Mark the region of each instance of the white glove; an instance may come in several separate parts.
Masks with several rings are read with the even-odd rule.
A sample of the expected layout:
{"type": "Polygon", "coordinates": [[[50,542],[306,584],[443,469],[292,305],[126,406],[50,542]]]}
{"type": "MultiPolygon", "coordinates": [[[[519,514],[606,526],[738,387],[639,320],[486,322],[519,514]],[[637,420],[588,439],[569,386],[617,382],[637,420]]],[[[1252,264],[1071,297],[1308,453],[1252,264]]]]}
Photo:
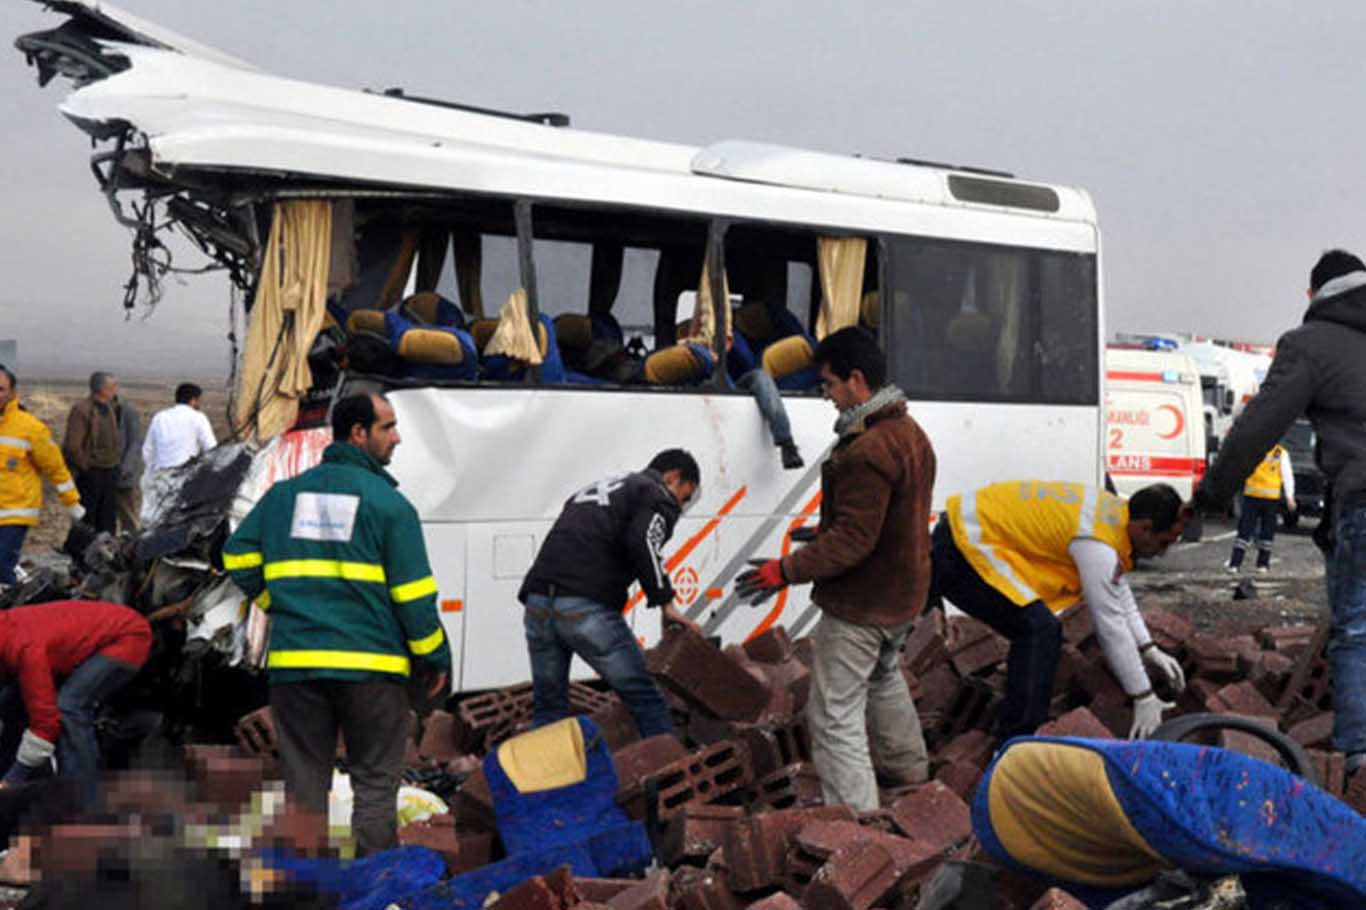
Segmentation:
{"type": "Polygon", "coordinates": [[[1133,707],[1133,721],[1129,734],[1129,739],[1146,739],[1161,725],[1163,712],[1175,707],[1174,703],[1163,701],[1151,692],[1135,700],[1133,707]]]}
{"type": "Polygon", "coordinates": [[[1143,662],[1166,681],[1174,693],[1183,692],[1186,686],[1186,681],[1183,670],[1177,660],[1159,648],[1155,646],[1142,651],[1143,662]]]}
{"type": "Polygon", "coordinates": [[[86,510],[82,504],[78,502],[68,507],[67,511],[73,521],[78,522],[82,520],[86,514],[86,510]]]}

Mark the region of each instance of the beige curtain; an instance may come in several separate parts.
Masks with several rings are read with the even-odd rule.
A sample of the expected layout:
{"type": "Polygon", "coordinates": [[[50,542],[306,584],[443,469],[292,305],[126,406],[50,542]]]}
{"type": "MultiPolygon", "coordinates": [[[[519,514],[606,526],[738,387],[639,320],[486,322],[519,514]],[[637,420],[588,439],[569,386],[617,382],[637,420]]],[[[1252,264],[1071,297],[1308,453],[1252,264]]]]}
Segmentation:
{"type": "Polygon", "coordinates": [[[328,201],[292,200],[275,204],[263,266],[250,317],[234,419],[237,426],[248,430],[261,441],[286,430],[296,419],[299,400],[313,383],[306,356],[323,323],[331,254],[332,206],[328,201]]]}
{"type": "Polygon", "coordinates": [[[482,248],[482,238],[478,231],[470,230],[457,230],[452,233],[452,241],[457,282],[461,305],[466,313],[477,319],[485,317],[481,292],[482,248]]]}
{"type": "Polygon", "coordinates": [[[410,226],[403,229],[400,248],[396,259],[392,266],[381,291],[377,308],[381,310],[389,310],[401,300],[404,291],[421,243],[422,235],[419,228],[410,226]]]}
{"type": "MultiPolygon", "coordinates": [[[[713,349],[713,340],[715,336],[715,311],[711,289],[710,262],[709,258],[705,261],[696,296],[696,303],[693,315],[685,337],[678,339],[679,343],[692,342],[713,349]]],[[[732,335],[732,319],[729,301],[729,286],[727,277],[723,274],[722,279],[726,300],[723,307],[724,331],[728,343],[732,335]]]]}
{"type": "Polygon", "coordinates": [[[501,354],[529,364],[539,364],[543,361],[540,346],[530,324],[528,313],[528,300],[526,291],[520,288],[512,293],[500,311],[498,324],[484,351],[485,355],[501,354]]]}
{"type": "Polygon", "coordinates": [[[846,327],[857,325],[863,286],[867,242],[865,238],[855,237],[846,238],[820,237],[818,243],[818,258],[822,295],[815,335],[819,341],[833,332],[846,327]]]}

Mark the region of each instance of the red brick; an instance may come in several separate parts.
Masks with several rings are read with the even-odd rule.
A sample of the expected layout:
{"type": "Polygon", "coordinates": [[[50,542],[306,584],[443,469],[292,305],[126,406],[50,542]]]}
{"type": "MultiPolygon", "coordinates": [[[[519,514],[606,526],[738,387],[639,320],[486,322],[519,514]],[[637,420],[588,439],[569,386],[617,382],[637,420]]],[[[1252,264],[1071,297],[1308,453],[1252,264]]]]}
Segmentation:
{"type": "Polygon", "coordinates": [[[797,717],[785,723],[757,725],[736,725],[734,735],[749,751],[751,767],[756,778],[763,778],[788,765],[809,761],[811,757],[810,737],[804,717],[797,717]]]}
{"type": "Polygon", "coordinates": [[[761,663],[782,663],[793,657],[793,644],[784,626],[775,624],[761,634],[746,641],[743,645],[744,652],[752,659],[761,663]]]}
{"type": "Polygon", "coordinates": [[[934,774],[934,779],[944,785],[962,799],[970,802],[977,785],[981,778],[984,769],[974,764],[966,762],[955,762],[942,767],[934,774]]]}
{"type": "Polygon", "coordinates": [[[1251,682],[1244,681],[1227,685],[1216,691],[1206,704],[1212,712],[1219,713],[1271,718],[1273,727],[1279,720],[1280,712],[1268,702],[1251,682]]]}
{"type": "Polygon", "coordinates": [[[1304,651],[1313,640],[1316,630],[1315,626],[1308,624],[1268,626],[1259,631],[1258,638],[1261,644],[1267,649],[1294,656],[1304,651]]]}
{"type": "Polygon", "coordinates": [[[563,866],[548,875],[531,877],[504,893],[489,906],[495,910],[566,910],[579,902],[574,886],[574,882],[568,866],[563,866]]]}
{"type": "Polygon", "coordinates": [[[1195,626],[1183,617],[1162,608],[1151,608],[1142,612],[1145,622],[1154,640],[1162,649],[1170,654],[1177,655],[1185,650],[1196,633],[1195,626]]]}
{"type": "Polygon", "coordinates": [[[1086,905],[1061,889],[1051,887],[1041,898],[1033,904],[1030,910],[1086,910],[1086,905]]]}
{"type": "Polygon", "coordinates": [[[941,861],[938,856],[902,839],[892,839],[849,844],[839,848],[812,878],[803,895],[802,904],[808,910],[866,910],[893,888],[905,875],[927,875],[941,861]]]}
{"type": "Polygon", "coordinates": [[[698,869],[686,866],[674,871],[670,896],[671,906],[676,910],[739,910],[743,905],[730,889],[725,878],[710,869],[698,869]]]}
{"type": "Polygon", "coordinates": [[[669,866],[685,860],[704,860],[719,848],[724,841],[726,830],[746,815],[747,810],[738,806],[693,805],[687,807],[669,820],[659,848],[660,860],[669,866]]]}
{"type": "Polygon", "coordinates": [[[457,830],[454,815],[446,814],[403,826],[399,831],[399,843],[404,846],[414,845],[427,847],[441,853],[446,861],[448,874],[455,875],[487,864],[492,861],[493,835],[489,832],[461,832],[457,830]]]}
{"type": "Polygon", "coordinates": [[[782,878],[788,838],[807,823],[818,820],[854,820],[853,814],[845,805],[761,812],[746,817],[726,831],[723,850],[731,886],[738,891],[752,891],[775,884],[782,878]]]}
{"type": "Polygon", "coordinates": [[[1342,800],[1360,814],[1366,815],[1366,769],[1358,769],[1346,783],[1342,800]]]}
{"type": "Polygon", "coordinates": [[[481,765],[464,780],[451,802],[452,813],[455,817],[457,827],[463,830],[485,831],[494,829],[496,821],[491,791],[481,765]]]}
{"type": "Polygon", "coordinates": [[[455,758],[464,753],[456,741],[457,722],[455,716],[443,710],[438,710],[431,713],[424,723],[418,748],[419,756],[438,762],[444,762],[455,758]]]}
{"type": "MultiPolygon", "coordinates": [[[[1219,736],[1218,746],[1273,764],[1280,764],[1279,754],[1272,746],[1260,738],[1247,733],[1229,730],[1221,730],[1219,736]]],[[[1276,719],[1261,716],[1243,715],[1232,712],[1224,712],[1226,716],[1239,717],[1262,725],[1271,730],[1276,730],[1276,719]]]]}
{"type": "Polygon", "coordinates": [[[959,624],[955,621],[952,625],[948,645],[954,669],[963,677],[992,670],[1006,659],[1009,651],[1009,642],[986,626],[974,621],[974,625],[959,624]]]}
{"type": "Polygon", "coordinates": [[[658,787],[658,803],[660,818],[666,818],[683,810],[687,805],[711,803],[729,794],[742,790],[754,782],[747,751],[732,740],[708,746],[665,767],[652,776],[658,787]]]}
{"type": "Polygon", "coordinates": [[[999,700],[998,694],[984,681],[973,677],[961,678],[958,692],[945,715],[937,733],[942,737],[950,737],[984,723],[990,715],[992,709],[999,700]]]}
{"type": "Polygon", "coordinates": [[[1335,797],[1342,798],[1345,785],[1345,756],[1340,752],[1316,749],[1308,749],[1307,754],[1314,767],[1320,788],[1335,797]]]}
{"type": "Polygon", "coordinates": [[[1086,702],[1103,701],[1123,701],[1127,698],[1122,688],[1116,681],[1102,658],[1088,659],[1071,683],[1073,688],[1086,702]]]}
{"type": "Polygon", "coordinates": [[[1330,744],[1334,725],[1335,716],[1331,711],[1315,715],[1292,726],[1286,731],[1290,738],[1306,747],[1312,747],[1330,744]]]}
{"type": "Polygon", "coordinates": [[[665,632],[658,646],[648,652],[648,666],[664,685],[691,705],[696,705],[725,720],[756,721],[769,705],[771,694],[761,682],[696,632],[676,625],[665,632]]]}
{"type": "Polygon", "coordinates": [[[613,753],[613,763],[618,776],[618,799],[638,790],[646,778],[653,776],[671,764],[687,755],[687,749],[673,735],[661,734],[629,744],[613,753]]]}
{"type": "Polygon", "coordinates": [[[809,636],[804,636],[795,641],[793,646],[794,654],[800,662],[809,668],[813,666],[814,660],[814,643],[809,636]]]}
{"type": "Polygon", "coordinates": [[[1062,627],[1064,641],[1068,644],[1077,647],[1093,636],[1094,630],[1090,609],[1079,603],[1068,609],[1059,617],[1062,627]]]}
{"type": "Polygon", "coordinates": [[[1081,706],[1045,724],[1037,730],[1037,736],[1078,737],[1108,739],[1114,738],[1110,730],[1096,718],[1095,714],[1086,708],[1081,706]]]}
{"type": "Polygon", "coordinates": [[[1189,649],[1200,675],[1213,679],[1230,679],[1236,677],[1239,671],[1237,643],[1229,639],[1203,634],[1196,634],[1189,643],[1189,649]]]}
{"type": "Polygon", "coordinates": [[[753,663],[759,670],[766,686],[776,693],[784,693],[772,699],[765,713],[772,718],[786,718],[798,714],[804,708],[809,697],[812,671],[793,656],[787,660],[776,663],[753,663]]]}
{"type": "Polygon", "coordinates": [[[608,901],[609,906],[615,910],[669,910],[670,870],[660,869],[651,873],[643,880],[611,897],[608,901]]]}
{"type": "Polygon", "coordinates": [[[811,763],[796,763],[782,768],[755,782],[748,801],[755,808],[784,809],[818,805],[822,802],[821,778],[811,763]]]}
{"type": "Polygon", "coordinates": [[[1250,673],[1250,679],[1267,699],[1274,703],[1279,700],[1294,668],[1294,660],[1286,654],[1275,651],[1264,651],[1250,673]]]}
{"type": "Polygon", "coordinates": [[[605,706],[590,713],[589,717],[597,726],[609,750],[615,752],[632,743],[639,741],[639,732],[629,711],[619,699],[614,699],[605,706]]]}
{"type": "Polygon", "coordinates": [[[960,679],[950,664],[945,663],[932,669],[917,680],[921,693],[915,702],[923,727],[928,730],[933,730],[942,726],[951,707],[959,692],[960,679]]]}
{"type": "Polygon", "coordinates": [[[581,898],[585,901],[606,905],[612,897],[640,883],[640,879],[622,878],[607,878],[581,877],[575,876],[575,887],[581,898]]]}
{"type": "Polygon", "coordinates": [[[787,850],[784,859],[782,887],[789,894],[799,898],[803,896],[806,889],[815,875],[825,864],[828,859],[828,853],[816,853],[809,850],[795,837],[788,841],[787,850]]]}
{"type": "Polygon", "coordinates": [[[899,799],[890,807],[892,819],[900,832],[915,843],[925,845],[942,854],[964,842],[973,834],[969,806],[959,795],[940,781],[931,781],[899,799]]]}
{"type": "Polygon", "coordinates": [[[1316,631],[1313,639],[1297,659],[1296,664],[1285,690],[1277,704],[1285,713],[1285,722],[1293,723],[1317,713],[1332,710],[1332,696],[1331,677],[1327,656],[1327,649],[1331,628],[1330,623],[1324,623],[1316,631]]]}
{"type": "Polygon", "coordinates": [[[502,689],[494,690],[469,697],[460,702],[457,708],[457,714],[461,721],[464,729],[477,736],[482,736],[492,727],[509,723],[530,722],[533,700],[530,683],[502,689]]]}
{"type": "Polygon", "coordinates": [[[962,761],[984,768],[989,762],[996,749],[996,739],[989,733],[979,730],[972,730],[959,735],[948,742],[938,750],[934,757],[936,761],[947,764],[962,761]]]}
{"type": "Polygon", "coordinates": [[[947,645],[945,620],[942,611],[935,610],[924,614],[917,620],[903,647],[900,660],[904,671],[915,677],[921,677],[947,662],[949,655],[947,645]]]}

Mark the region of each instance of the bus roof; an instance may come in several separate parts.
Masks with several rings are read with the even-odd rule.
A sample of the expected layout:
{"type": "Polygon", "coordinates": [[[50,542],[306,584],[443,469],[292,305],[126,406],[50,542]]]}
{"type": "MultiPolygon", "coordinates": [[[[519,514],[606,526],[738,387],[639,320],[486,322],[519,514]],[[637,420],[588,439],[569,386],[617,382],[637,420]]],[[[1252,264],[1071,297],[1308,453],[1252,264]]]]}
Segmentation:
{"type": "MultiPolygon", "coordinates": [[[[269,181],[294,180],[613,203],[780,221],[820,221],[834,227],[897,229],[909,203],[974,214],[979,227],[983,211],[1021,216],[1093,226],[1096,216],[1089,195],[1080,189],[1039,184],[974,171],[865,159],[742,141],[725,141],[702,148],[552,126],[543,123],[278,77],[133,17],[105,3],[71,2],[49,4],[74,18],[61,29],[82,32],[121,65],[116,70],[85,77],[59,108],[78,125],[102,139],[122,123],[145,135],[154,166],[172,174],[176,168],[237,174],[259,174],[269,181]],[[821,218],[812,219],[812,203],[819,203],[821,218]]],[[[1084,247],[1076,232],[1056,224],[1071,239],[1058,241],[1061,246],[1084,247]]]]}

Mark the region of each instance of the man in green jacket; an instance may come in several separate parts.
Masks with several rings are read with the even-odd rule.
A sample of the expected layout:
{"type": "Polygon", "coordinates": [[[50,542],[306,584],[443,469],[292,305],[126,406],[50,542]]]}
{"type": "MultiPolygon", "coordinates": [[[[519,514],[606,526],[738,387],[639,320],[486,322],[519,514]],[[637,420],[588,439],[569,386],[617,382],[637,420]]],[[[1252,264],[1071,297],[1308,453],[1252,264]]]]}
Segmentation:
{"type": "Polygon", "coordinates": [[[431,572],[416,510],[395,488],[397,483],[384,469],[400,439],[392,406],[380,395],[355,395],[338,402],[333,413],[333,442],[324,452],[322,464],[294,478],[274,484],[224,546],[223,564],[248,598],[263,594],[272,619],[268,660],[271,706],[288,790],[309,811],[325,814],[339,728],[343,736],[355,799],[352,827],[361,855],[397,847],[396,800],[409,725],[406,678],[424,664],[431,679],[430,696],[446,688],[450,653],[436,609],[437,586],[431,572]]]}

